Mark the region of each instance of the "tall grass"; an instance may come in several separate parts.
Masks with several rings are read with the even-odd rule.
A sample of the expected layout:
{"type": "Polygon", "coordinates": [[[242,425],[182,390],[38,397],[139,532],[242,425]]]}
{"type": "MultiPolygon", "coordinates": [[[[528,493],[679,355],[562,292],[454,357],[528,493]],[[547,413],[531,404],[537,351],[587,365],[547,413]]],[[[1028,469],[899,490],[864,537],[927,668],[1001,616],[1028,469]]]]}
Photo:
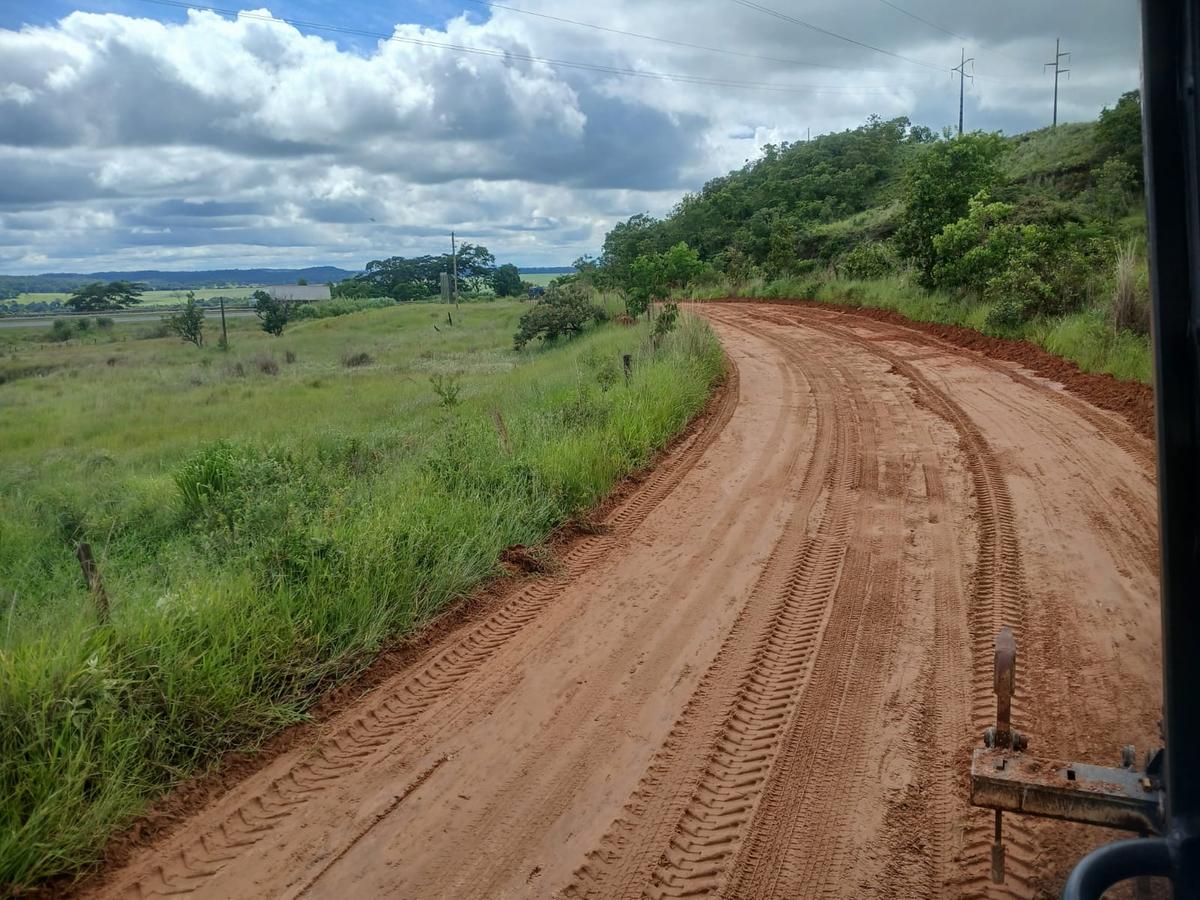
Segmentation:
{"type": "Polygon", "coordinates": [[[874,280],[851,280],[828,275],[768,281],[757,280],[737,285],[722,281],[688,290],[687,297],[700,301],[737,297],[772,299],[809,299],[829,303],[891,310],[911,320],[966,327],[992,336],[1027,340],[1078,365],[1083,371],[1110,374],[1119,379],[1150,383],[1152,366],[1147,334],[1114,325],[1111,312],[1102,304],[1063,316],[1035,319],[1011,330],[998,330],[987,323],[991,305],[942,291],[927,290],[915,284],[905,273],[874,280]]]}
{"type": "Polygon", "coordinates": [[[302,323],[275,340],[239,323],[228,354],[148,340],[124,344],[121,364],[110,367],[88,347],[39,349],[60,367],[49,376],[4,384],[0,420],[5,464],[0,482],[0,893],[87,865],[109,834],[159,792],[232,749],[252,747],[282,726],[298,721],[323,688],[365,666],[385,642],[421,623],[497,571],[497,556],[509,544],[537,544],[559,523],[598,502],[621,475],[647,462],[702,406],[722,368],[721,349],[703,323],[689,318],[655,351],[644,327],[604,326],[573,341],[517,354],[508,349],[521,305],[501,303],[461,311],[450,329],[438,307],[378,310],[302,323]],[[77,539],[93,543],[112,602],[111,625],[98,622],[70,550],[77,539]],[[270,377],[244,367],[240,376],[230,360],[262,353],[267,346],[299,350],[296,362],[270,377]],[[430,387],[429,375],[451,371],[462,381],[459,403],[443,406],[430,387]],[[347,370],[338,362],[348,347],[369,347],[376,364],[347,370]],[[624,352],[637,356],[631,382],[607,377],[624,352]]]}

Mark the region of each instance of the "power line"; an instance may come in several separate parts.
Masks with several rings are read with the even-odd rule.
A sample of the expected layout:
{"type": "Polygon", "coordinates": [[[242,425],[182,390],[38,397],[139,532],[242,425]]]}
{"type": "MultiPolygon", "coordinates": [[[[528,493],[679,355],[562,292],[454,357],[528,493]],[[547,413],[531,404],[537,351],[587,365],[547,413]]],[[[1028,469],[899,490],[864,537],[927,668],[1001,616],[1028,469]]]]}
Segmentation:
{"type": "Polygon", "coordinates": [[[314,30],[372,38],[394,42],[502,59],[539,63],[553,67],[621,76],[697,85],[771,91],[769,92],[841,95],[871,93],[889,93],[889,89],[873,86],[777,84],[695,76],[684,73],[658,72],[611,65],[550,58],[511,50],[499,50],[378,32],[361,29],[242,11],[177,0],[140,0],[144,2],[173,8],[200,10],[233,17],[314,30]]]}
{"type": "Polygon", "coordinates": [[[866,43],[830,30],[771,8],[750,0],[732,0],[732,2],[788,22],[872,51],[925,68],[940,72],[946,71],[944,67],[931,64],[866,43]]]}
{"type": "Polygon", "coordinates": [[[924,24],[940,32],[986,49],[990,52],[1016,63],[1023,65],[1030,65],[1029,60],[1019,60],[993,47],[989,47],[982,40],[958,33],[908,10],[889,0],[878,0],[884,5],[900,13],[924,24]]]}
{"type": "Polygon", "coordinates": [[[518,8],[485,0],[467,0],[473,3],[490,8],[590,29],[616,35],[635,38],[683,48],[723,54],[737,57],[791,65],[797,65],[847,71],[873,71],[860,68],[745,52],[722,47],[714,47],[653,35],[649,35],[530,10],[518,8]]]}
{"type": "Polygon", "coordinates": [[[906,9],[888,0],[878,0],[883,4],[909,17],[950,36],[955,37],[971,43],[971,38],[965,36],[945,28],[906,9]]]}

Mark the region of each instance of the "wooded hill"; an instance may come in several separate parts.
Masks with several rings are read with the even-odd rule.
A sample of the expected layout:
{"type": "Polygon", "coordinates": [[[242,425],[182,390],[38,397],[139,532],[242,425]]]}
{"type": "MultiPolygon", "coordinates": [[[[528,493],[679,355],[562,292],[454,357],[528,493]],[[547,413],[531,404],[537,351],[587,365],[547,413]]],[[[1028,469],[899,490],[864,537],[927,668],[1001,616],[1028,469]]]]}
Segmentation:
{"type": "MultiPolygon", "coordinates": [[[[953,137],[901,119],[872,118],[859,128],[798,143],[766,146],[761,157],[683,197],[666,218],[635,215],[608,233],[595,275],[599,282],[630,290],[639,257],[655,257],[684,242],[708,267],[693,285],[723,278],[734,285],[814,275],[868,279],[905,275],[913,284],[989,305],[988,322],[993,331],[1012,330],[1031,320],[1084,308],[1111,290],[1115,263],[1121,251],[1140,257],[1141,250],[1128,247],[1145,233],[1142,213],[1140,107],[1137,92],[1126,93],[1096,121],[1010,136],[979,132],[953,137]]],[[[1143,329],[1144,309],[1115,322],[1118,328],[1143,329]]]]}

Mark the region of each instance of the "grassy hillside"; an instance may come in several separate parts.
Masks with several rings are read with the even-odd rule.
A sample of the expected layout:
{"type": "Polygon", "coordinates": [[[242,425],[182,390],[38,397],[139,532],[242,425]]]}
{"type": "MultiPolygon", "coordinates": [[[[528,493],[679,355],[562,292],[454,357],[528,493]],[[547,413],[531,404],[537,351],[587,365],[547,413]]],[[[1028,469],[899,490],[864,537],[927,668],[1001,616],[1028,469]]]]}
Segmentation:
{"type": "Polygon", "coordinates": [[[1148,296],[1141,172],[1140,103],[1133,91],[1102,112],[1097,122],[1071,124],[1013,136],[983,133],[941,137],[904,119],[871,119],[861,127],[808,142],[766,147],[761,157],[685,196],[662,220],[638,214],[610,231],[594,270],[583,274],[599,285],[622,290],[635,306],[650,297],[796,296],[880,305],[920,318],[963,324],[1000,336],[1030,339],[1090,370],[1141,380],[1149,379],[1148,296]]]}
{"type": "Polygon", "coordinates": [[[498,302],[461,308],[450,327],[444,306],[413,304],[295,323],[278,339],[264,334],[253,320],[232,321],[229,352],[162,339],[138,339],[138,326],[117,325],[105,338],[42,345],[23,336],[0,337],[0,455],[0,569],[4,574],[0,665],[0,894],[87,864],[113,828],[139,811],[146,800],[228,750],[249,746],[299,718],[323,687],[362,668],[386,641],[415,627],[493,573],[505,546],[538,543],[554,526],[598,501],[621,475],[644,463],[700,409],[721,369],[721,352],[706,326],[691,320],[653,350],[645,326],[596,325],[574,341],[514,352],[512,332],[528,304],[498,302]],[[104,623],[84,584],[72,550],[80,540],[93,545],[111,604],[111,622],[104,623]],[[622,352],[636,356],[632,382],[618,377],[622,352]]]}

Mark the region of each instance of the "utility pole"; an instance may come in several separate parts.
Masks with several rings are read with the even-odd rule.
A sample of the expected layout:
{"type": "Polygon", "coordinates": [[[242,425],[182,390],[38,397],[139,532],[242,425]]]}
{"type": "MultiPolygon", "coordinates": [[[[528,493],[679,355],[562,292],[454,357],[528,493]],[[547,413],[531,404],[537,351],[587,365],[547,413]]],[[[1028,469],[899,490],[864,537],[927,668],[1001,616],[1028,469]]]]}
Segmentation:
{"type": "Polygon", "coordinates": [[[970,77],[973,81],[974,74],[968,75],[965,72],[965,65],[969,62],[973,64],[975,58],[965,58],[965,48],[962,48],[960,65],[951,70],[952,73],[957,72],[960,76],[960,97],[958,127],[958,134],[960,137],[963,133],[964,115],[964,86],[965,78],[970,77]]]}
{"type": "Polygon", "coordinates": [[[222,350],[227,350],[228,346],[225,311],[224,295],[219,297],[221,318],[222,336],[220,346],[222,350]]]}
{"type": "Polygon", "coordinates": [[[1061,62],[1064,57],[1069,60],[1071,53],[1061,51],[1061,38],[1056,38],[1056,50],[1055,61],[1044,63],[1044,72],[1046,67],[1053,67],[1055,76],[1054,85],[1054,93],[1052,127],[1056,128],[1057,124],[1057,115],[1058,83],[1060,74],[1068,74],[1068,80],[1070,69],[1061,68],[1061,62]]]}
{"type": "Polygon", "coordinates": [[[458,307],[457,272],[457,260],[455,238],[455,234],[453,230],[451,233],[452,249],[452,297],[456,310],[458,307]]]}

